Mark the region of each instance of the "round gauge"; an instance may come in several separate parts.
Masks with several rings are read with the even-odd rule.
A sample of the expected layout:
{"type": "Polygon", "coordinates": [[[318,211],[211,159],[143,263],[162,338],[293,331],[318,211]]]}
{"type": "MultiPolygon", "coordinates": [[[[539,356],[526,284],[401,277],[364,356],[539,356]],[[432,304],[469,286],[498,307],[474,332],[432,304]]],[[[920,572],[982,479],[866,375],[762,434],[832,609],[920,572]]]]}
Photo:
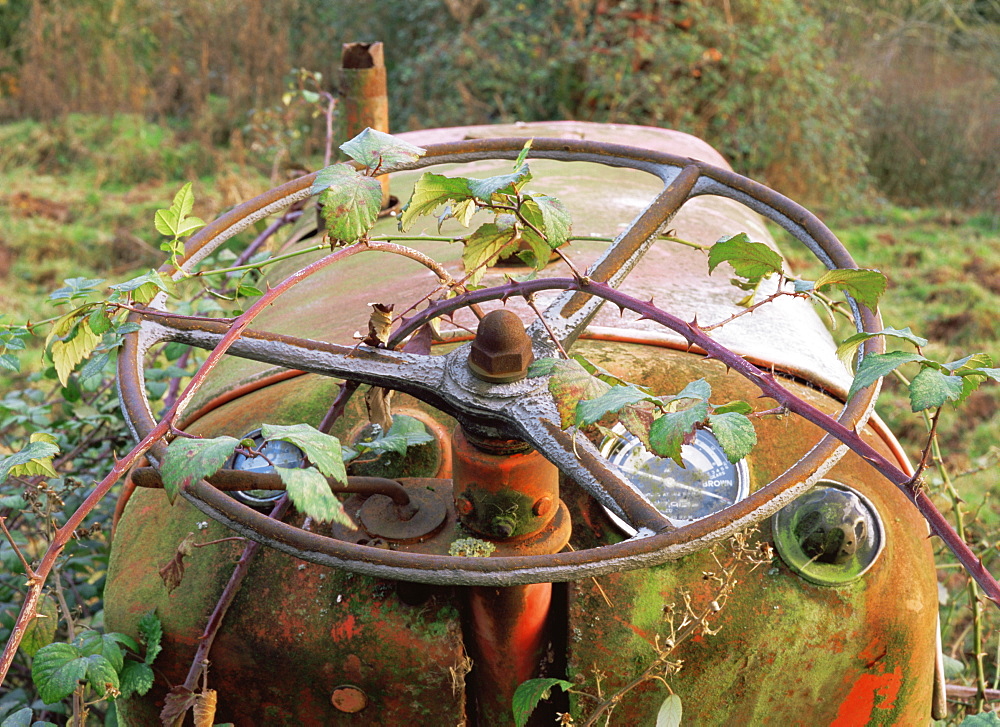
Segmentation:
{"type": "MultiPolygon", "coordinates": [[[[681,467],[669,458],[662,458],[650,453],[636,436],[617,425],[613,430],[616,435],[606,439],[602,447],[602,454],[624,471],[633,487],[661,513],[678,526],[688,524],[719,511],[745,498],[749,492],[749,476],[745,462],[730,463],[716,438],[707,430],[699,429],[692,443],[682,446],[681,457],[685,465],[681,467]]],[[[612,520],[627,534],[634,535],[637,531],[605,507],[612,520]]]]}
{"type": "MultiPolygon", "coordinates": [[[[242,438],[254,440],[254,449],[260,452],[262,456],[251,457],[241,453],[235,453],[227,464],[229,469],[255,473],[273,473],[276,466],[291,468],[301,467],[305,460],[305,453],[293,444],[280,440],[265,441],[260,430],[255,430],[242,438]]],[[[277,500],[284,494],[284,490],[242,490],[232,492],[234,498],[252,507],[266,506],[277,500]]]]}

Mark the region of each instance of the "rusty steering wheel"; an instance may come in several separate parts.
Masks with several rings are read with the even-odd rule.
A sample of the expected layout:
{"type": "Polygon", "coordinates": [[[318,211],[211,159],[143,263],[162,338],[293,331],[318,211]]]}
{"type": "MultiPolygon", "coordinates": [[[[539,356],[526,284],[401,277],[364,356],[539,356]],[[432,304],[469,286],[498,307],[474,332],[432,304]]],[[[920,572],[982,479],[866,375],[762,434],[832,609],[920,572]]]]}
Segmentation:
{"type": "MultiPolygon", "coordinates": [[[[746,498],[714,514],[677,529],[629,485],[625,475],[586,440],[563,431],[545,376],[494,385],[475,378],[467,368],[468,343],[443,356],[424,356],[380,349],[360,349],[273,334],[247,332],[229,349],[232,354],[268,363],[400,390],[441,409],[484,436],[524,440],[639,532],[621,543],[585,551],[515,557],[470,558],[411,554],[349,543],[302,530],[264,516],[201,480],[180,493],[200,510],[243,535],[307,561],[379,577],[434,584],[503,586],[568,580],[657,565],[695,551],[770,516],[810,488],[845,454],[847,447],[828,434],[787,471],[746,498]]],[[[687,199],[704,194],[732,198],[777,223],[809,248],[829,269],[858,267],[836,237],[811,213],[782,195],[747,178],[705,163],[660,152],[598,142],[534,139],[531,157],[564,161],[585,161],[646,171],[662,179],[663,189],[587,272],[588,277],[617,288],[687,199]]],[[[144,387],[143,358],[150,346],[168,340],[211,349],[226,331],[225,325],[176,320],[152,304],[147,311],[131,315],[142,329],[127,336],[119,363],[120,396],[128,424],[137,439],[145,436],[156,426],[144,387]]],[[[181,267],[188,270],[226,240],[261,219],[309,196],[315,173],[283,185],[233,209],[197,233],[187,245],[181,267]]],[[[400,169],[492,159],[515,159],[523,146],[523,139],[486,139],[433,145],[424,157],[400,169]]],[[[567,347],[575,341],[604,302],[600,297],[564,291],[543,313],[548,328],[567,347]]],[[[873,384],[844,405],[836,420],[851,429],[865,426],[879,388],[873,384]]],[[[548,331],[536,322],[529,330],[536,357],[555,355],[548,331]]],[[[882,327],[878,314],[853,303],[860,330],[877,333],[882,327]]],[[[151,458],[161,462],[166,444],[161,440],[150,451],[151,458]]],[[[865,352],[877,352],[881,343],[877,337],[865,343],[865,352]]]]}

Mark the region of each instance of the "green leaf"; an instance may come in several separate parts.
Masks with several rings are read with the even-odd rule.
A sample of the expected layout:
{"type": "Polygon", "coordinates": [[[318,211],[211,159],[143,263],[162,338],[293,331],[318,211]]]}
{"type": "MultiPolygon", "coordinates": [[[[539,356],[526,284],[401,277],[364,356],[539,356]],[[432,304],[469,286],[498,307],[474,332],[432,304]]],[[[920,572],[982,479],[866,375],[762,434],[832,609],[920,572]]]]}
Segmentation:
{"type": "Polygon", "coordinates": [[[732,412],[747,415],[753,411],[752,405],[744,401],[738,400],[721,405],[713,407],[713,413],[717,415],[732,412]]]}
{"type": "Polygon", "coordinates": [[[639,402],[641,403],[624,407],[619,414],[619,421],[627,430],[638,438],[647,450],[651,450],[650,433],[653,423],[659,414],[659,410],[652,402],[639,402]]]}
{"type": "Polygon", "coordinates": [[[41,648],[35,655],[32,666],[32,677],[41,699],[47,704],[53,704],[72,694],[76,688],[78,681],[86,677],[89,662],[75,645],[62,642],[57,642],[41,648]]]}
{"type": "Polygon", "coordinates": [[[20,372],[20,363],[18,358],[14,354],[4,353],[0,355],[0,367],[10,371],[16,372],[20,372]]]}
{"type": "Polygon", "coordinates": [[[351,528],[355,527],[344,511],[342,505],[333,493],[325,477],[318,471],[311,467],[306,469],[275,467],[276,471],[280,476],[295,507],[301,512],[320,522],[336,522],[351,528]]]}
{"type": "Polygon", "coordinates": [[[145,663],[151,665],[161,650],[162,628],[159,618],[157,617],[155,609],[145,613],[140,619],[138,625],[138,629],[146,648],[145,663]]]}
{"type": "Polygon", "coordinates": [[[941,407],[948,401],[956,401],[963,396],[963,380],[961,376],[947,375],[932,366],[924,366],[912,379],[910,385],[910,401],[912,411],[916,413],[927,409],[941,407]]]}
{"type": "Polygon", "coordinates": [[[1000,717],[994,712],[989,711],[966,716],[958,727],[997,727],[1000,723],[1000,717]]]}
{"type": "Polygon", "coordinates": [[[53,342],[50,351],[52,359],[62,386],[67,386],[69,376],[80,362],[89,356],[102,340],[94,333],[85,319],[79,322],[75,329],[75,333],[71,333],[67,340],[58,340],[53,342]]]}
{"type": "Polygon", "coordinates": [[[783,263],[781,256],[765,244],[751,241],[747,233],[740,233],[731,237],[721,239],[713,245],[709,251],[709,272],[713,273],[717,266],[723,262],[729,262],[737,276],[746,279],[746,283],[739,286],[745,290],[753,290],[765,278],[775,273],[782,273],[783,263]]]}
{"type": "Polygon", "coordinates": [[[735,463],[747,456],[757,444],[757,437],[752,421],[742,414],[734,411],[710,414],[708,418],[711,429],[730,462],[735,463]]]}
{"type": "Polygon", "coordinates": [[[103,634],[92,629],[88,629],[77,636],[73,643],[80,649],[81,655],[86,656],[99,655],[108,661],[116,671],[124,665],[124,655],[119,645],[119,641],[126,640],[137,649],[138,647],[132,639],[122,634],[113,633],[103,634]]]}
{"type": "Polygon", "coordinates": [[[649,436],[651,452],[659,456],[670,458],[680,466],[685,467],[680,453],[682,445],[690,441],[697,425],[705,421],[709,411],[708,401],[697,399],[686,399],[687,404],[674,411],[666,412],[652,423],[649,436]]]}
{"type": "Polygon", "coordinates": [[[836,355],[849,369],[853,368],[854,355],[861,344],[866,341],[877,336],[883,336],[897,338],[908,341],[918,348],[928,345],[927,339],[915,335],[909,327],[898,329],[887,327],[876,333],[858,332],[844,340],[837,348],[836,355]]]}
{"type": "Polygon", "coordinates": [[[707,401],[711,396],[711,387],[705,379],[700,379],[689,383],[677,394],[666,399],[668,401],[674,401],[686,399],[697,399],[707,401]]]}
{"type": "Polygon", "coordinates": [[[524,727],[533,711],[541,700],[549,698],[551,689],[556,686],[565,691],[570,690],[574,685],[569,681],[553,678],[528,679],[517,686],[512,701],[512,709],[516,727],[524,727]]]}
{"type": "Polygon", "coordinates": [[[194,198],[191,182],[187,182],[176,194],[171,207],[167,210],[157,210],[154,219],[154,225],[158,232],[166,236],[177,238],[205,225],[199,218],[187,218],[193,208],[194,198]]]}
{"type": "Polygon", "coordinates": [[[346,243],[353,243],[371,230],[377,220],[378,214],[381,208],[382,196],[381,184],[377,179],[361,174],[345,164],[336,164],[321,170],[314,184],[315,189],[322,182],[325,188],[318,198],[323,207],[322,214],[327,226],[327,230],[331,238],[346,243]]]}
{"type": "Polygon", "coordinates": [[[617,413],[626,406],[654,398],[647,393],[631,385],[618,385],[612,387],[603,394],[593,399],[579,401],[576,410],[576,416],[575,425],[582,426],[593,424],[609,413],[617,413]]]}
{"type": "Polygon", "coordinates": [[[122,699],[134,694],[145,695],[153,685],[154,679],[154,673],[148,664],[140,662],[128,661],[124,666],[120,675],[120,689],[122,699]]]}
{"type": "Polygon", "coordinates": [[[895,351],[884,354],[871,354],[865,357],[856,374],[848,393],[848,398],[853,397],[855,393],[868,386],[906,363],[926,360],[923,356],[900,351],[895,351]]]}
{"type": "Polygon", "coordinates": [[[474,284],[478,283],[485,272],[485,268],[495,263],[499,258],[516,250],[518,245],[517,230],[512,224],[505,221],[498,223],[485,223],[466,239],[463,260],[466,272],[470,274],[470,281],[474,284]]]}
{"type": "Polygon", "coordinates": [[[169,444],[160,469],[165,491],[172,504],[179,490],[185,488],[195,481],[209,476],[217,472],[232,455],[239,441],[233,437],[223,436],[211,439],[176,438],[169,444]]]}
{"type": "Polygon", "coordinates": [[[25,707],[7,716],[0,725],[0,727],[32,727],[32,721],[33,713],[31,707],[25,707]]]}
{"type": "Polygon", "coordinates": [[[108,695],[109,690],[119,690],[120,683],[117,669],[107,658],[100,654],[95,654],[86,657],[87,665],[86,679],[91,688],[102,698],[108,695]]]}
{"type": "Polygon", "coordinates": [[[534,360],[528,367],[527,372],[527,378],[533,378],[550,375],[558,368],[559,364],[562,359],[554,358],[542,358],[534,360]]]}
{"type": "Polygon", "coordinates": [[[515,194],[521,186],[532,178],[527,164],[525,162],[511,174],[500,175],[483,179],[468,179],[468,189],[474,197],[484,202],[491,202],[494,196],[498,194],[515,194]]]}
{"type": "MultiPolygon", "coordinates": [[[[53,465],[54,453],[47,456],[37,456],[24,463],[13,466],[8,474],[16,476],[30,476],[55,477],[59,476],[53,465]]],[[[36,432],[31,434],[29,439],[29,443],[43,442],[56,447],[57,438],[48,432],[36,432]]]]}
{"type": "MultiPolygon", "coordinates": [[[[152,300],[160,291],[166,292],[170,295],[174,295],[174,287],[173,282],[156,271],[151,270],[145,274],[120,284],[109,286],[114,292],[130,294],[131,299],[138,303],[145,304],[152,300]]],[[[112,295],[112,301],[116,296],[112,295]]]]}
{"type": "Polygon", "coordinates": [[[308,424],[300,424],[288,426],[269,425],[264,424],[261,431],[266,440],[279,440],[288,442],[300,448],[311,462],[325,475],[346,484],[347,477],[344,465],[340,441],[334,436],[323,433],[308,424]]]}
{"type": "Polygon", "coordinates": [[[58,446],[45,441],[35,441],[30,443],[16,453],[0,458],[0,483],[4,482],[15,468],[33,461],[51,459],[59,450],[58,446]]]}
{"type": "Polygon", "coordinates": [[[523,146],[513,165],[513,169],[517,170],[523,165],[527,158],[534,140],[529,138],[523,146]]]}
{"type": "Polygon", "coordinates": [[[682,701],[678,694],[671,694],[665,699],[657,713],[656,723],[655,727],[679,727],[682,719],[682,701]]]}
{"type": "Polygon", "coordinates": [[[556,359],[551,371],[548,387],[560,415],[561,425],[564,430],[575,423],[577,419],[577,407],[580,401],[596,399],[606,393],[611,387],[590,373],[575,359],[564,360],[556,359]]]}
{"type": "Polygon", "coordinates": [[[988,367],[992,365],[992,358],[987,354],[980,352],[967,356],[955,361],[944,364],[944,368],[957,375],[965,375],[973,373],[980,373],[984,371],[983,367],[988,367]]]}
{"type": "Polygon", "coordinates": [[[426,150],[385,133],[370,128],[366,129],[349,141],[338,147],[351,158],[370,169],[378,167],[380,173],[389,172],[401,166],[415,161],[426,154],[426,150]]]}
{"type": "Polygon", "coordinates": [[[395,415],[392,419],[392,424],[388,431],[372,441],[359,443],[357,445],[367,451],[376,452],[393,452],[404,455],[409,447],[418,445],[433,441],[434,437],[428,433],[425,425],[416,418],[404,415],[395,415]]]}
{"type": "Polygon", "coordinates": [[[834,269],[826,272],[815,281],[815,286],[817,290],[830,287],[838,288],[872,310],[876,309],[880,298],[885,292],[887,285],[887,277],[878,270],[856,269],[834,269]]]}
{"type": "Polygon", "coordinates": [[[416,183],[409,201],[402,211],[399,224],[401,230],[406,231],[417,217],[434,212],[439,207],[449,202],[461,203],[472,199],[472,194],[469,188],[470,179],[464,178],[452,178],[428,172],[424,172],[416,183]]]}
{"type": "Polygon", "coordinates": [[[52,598],[46,595],[41,599],[37,611],[37,616],[28,624],[20,645],[21,650],[29,657],[34,657],[40,649],[53,643],[58,625],[59,616],[58,609],[52,598]]]}

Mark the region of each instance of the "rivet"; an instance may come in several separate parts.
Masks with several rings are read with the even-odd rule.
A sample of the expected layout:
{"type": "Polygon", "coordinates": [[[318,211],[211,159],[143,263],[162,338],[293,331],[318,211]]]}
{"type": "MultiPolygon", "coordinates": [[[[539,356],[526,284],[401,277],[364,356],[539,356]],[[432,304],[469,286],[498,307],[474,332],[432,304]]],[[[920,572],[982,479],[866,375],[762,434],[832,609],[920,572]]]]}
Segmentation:
{"type": "Polygon", "coordinates": [[[474,508],[473,504],[467,497],[461,496],[456,499],[456,508],[461,515],[467,515],[471,514],[474,508]]]}
{"type": "Polygon", "coordinates": [[[543,496],[536,501],[533,506],[533,512],[535,516],[542,517],[546,516],[551,512],[553,503],[552,498],[548,496],[543,496]]]}
{"type": "Polygon", "coordinates": [[[367,707],[368,703],[368,699],[365,693],[358,687],[351,685],[343,685],[334,689],[331,698],[332,705],[338,710],[345,713],[356,713],[361,711],[367,707]]]}

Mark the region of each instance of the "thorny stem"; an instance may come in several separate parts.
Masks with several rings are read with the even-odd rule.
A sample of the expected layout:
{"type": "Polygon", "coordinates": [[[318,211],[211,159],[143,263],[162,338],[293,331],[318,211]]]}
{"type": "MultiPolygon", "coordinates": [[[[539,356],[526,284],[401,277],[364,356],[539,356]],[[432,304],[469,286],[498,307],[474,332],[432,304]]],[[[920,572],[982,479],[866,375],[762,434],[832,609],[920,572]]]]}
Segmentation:
{"type": "Polygon", "coordinates": [[[707,332],[724,326],[733,321],[743,316],[751,313],[763,306],[772,302],[778,298],[786,296],[797,297],[807,297],[802,294],[789,291],[779,291],[752,305],[734,314],[723,320],[713,324],[705,326],[699,324],[699,328],[703,331],[707,332]]]}
{"type": "Polygon", "coordinates": [[[525,298],[527,303],[535,313],[537,319],[543,326],[548,334],[551,341],[553,342],[564,359],[570,359],[562,344],[552,330],[549,325],[544,315],[539,311],[533,293],[525,298]]]}
{"type": "Polygon", "coordinates": [[[762,370],[716,341],[696,327],[658,308],[650,302],[637,299],[606,284],[586,279],[549,278],[522,282],[514,282],[465,294],[452,299],[437,302],[407,321],[399,332],[402,336],[428,321],[466,305],[517,296],[523,297],[544,290],[572,290],[596,295],[617,305],[631,310],[672,330],[754,383],[766,396],[819,427],[850,448],[872,467],[900,489],[915,506],[928,523],[934,534],[940,537],[992,600],[1000,606],[1000,586],[967,544],[955,531],[923,490],[915,484],[910,476],[862,439],[860,435],[785,389],[774,376],[762,370]]]}
{"type": "Polygon", "coordinates": [[[35,617],[44,584],[61,552],[73,537],[75,531],[124,474],[156,443],[168,434],[184,408],[231,345],[240,337],[257,315],[271,305],[281,295],[300,281],[335,262],[359,252],[362,248],[352,246],[332,253],[301,269],[267,291],[236,320],[193,377],[178,400],[165,412],[160,420],[136,446],[121,459],[117,460],[113,468],[62,526],[57,529],[31,580],[19,614],[0,658],[0,684],[5,679],[29,624],[35,617]]]}
{"type": "Polygon", "coordinates": [[[923,450],[921,457],[912,479],[914,483],[919,482],[924,471],[927,467],[931,451],[936,441],[938,423],[943,407],[938,407],[931,419],[930,424],[927,443],[923,450]]]}

